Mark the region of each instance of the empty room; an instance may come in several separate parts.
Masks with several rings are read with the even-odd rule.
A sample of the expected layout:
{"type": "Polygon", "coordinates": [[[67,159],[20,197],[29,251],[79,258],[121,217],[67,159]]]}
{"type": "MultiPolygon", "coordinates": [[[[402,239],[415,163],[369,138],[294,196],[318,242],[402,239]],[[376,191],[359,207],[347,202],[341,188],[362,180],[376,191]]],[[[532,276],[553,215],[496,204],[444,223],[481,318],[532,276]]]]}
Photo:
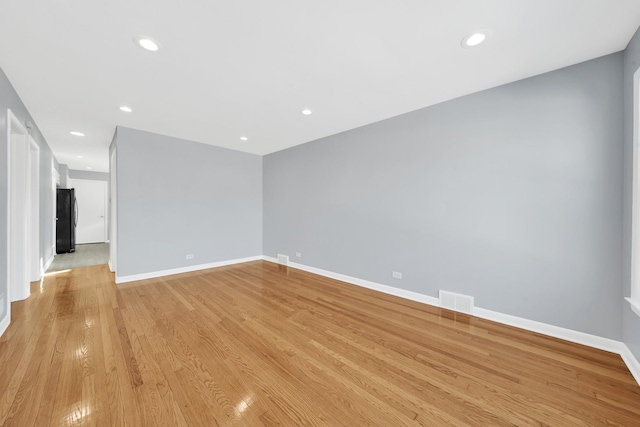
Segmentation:
{"type": "Polygon", "coordinates": [[[640,426],[640,3],[636,0],[517,0],[187,1],[26,1],[5,2],[0,8],[0,190],[0,426],[640,426]]]}

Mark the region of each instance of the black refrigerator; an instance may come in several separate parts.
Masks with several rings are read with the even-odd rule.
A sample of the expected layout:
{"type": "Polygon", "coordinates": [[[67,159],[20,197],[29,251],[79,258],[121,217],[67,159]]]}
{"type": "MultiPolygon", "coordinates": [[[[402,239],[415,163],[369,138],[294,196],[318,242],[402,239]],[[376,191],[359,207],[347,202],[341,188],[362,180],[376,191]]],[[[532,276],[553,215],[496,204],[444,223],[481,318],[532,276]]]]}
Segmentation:
{"type": "Polygon", "coordinates": [[[74,189],[57,189],[57,200],[56,237],[56,250],[57,254],[75,252],[75,230],[77,223],[77,204],[74,192],[74,189]]]}

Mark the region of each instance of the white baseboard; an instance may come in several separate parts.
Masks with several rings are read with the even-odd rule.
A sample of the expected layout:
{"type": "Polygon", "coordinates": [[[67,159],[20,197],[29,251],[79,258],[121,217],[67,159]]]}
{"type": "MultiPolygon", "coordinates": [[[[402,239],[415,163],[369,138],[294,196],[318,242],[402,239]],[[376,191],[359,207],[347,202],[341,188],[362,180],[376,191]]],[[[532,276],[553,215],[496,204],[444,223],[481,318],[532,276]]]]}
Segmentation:
{"type": "Polygon", "coordinates": [[[183,267],[146,273],[123,276],[118,276],[116,272],[115,283],[118,284],[166,276],[201,270],[248,262],[264,259],[262,256],[254,256],[250,257],[237,259],[211,263],[183,267]]]}
{"type": "MultiPolygon", "coordinates": [[[[635,379],[640,385],[640,364],[626,345],[622,342],[535,321],[485,309],[474,307],[472,315],[499,323],[557,338],[606,351],[620,355],[635,379]]],[[[297,263],[289,262],[288,266],[294,268],[381,292],[434,306],[440,307],[438,298],[377,283],[297,263]]],[[[269,262],[278,263],[277,258],[263,256],[262,259],[269,262]]]]}
{"type": "Polygon", "coordinates": [[[475,307],[473,313],[474,316],[534,332],[602,350],[614,353],[620,354],[621,350],[622,342],[590,334],[569,329],[548,324],[523,318],[485,309],[475,307]]]}
{"type": "Polygon", "coordinates": [[[11,317],[9,313],[7,313],[0,323],[0,336],[2,336],[9,326],[10,324],[10,317],[11,317]]]}
{"type": "Polygon", "coordinates": [[[622,342],[622,347],[620,355],[630,371],[633,376],[640,385],[640,363],[635,357],[629,348],[622,342]]]}
{"type": "Polygon", "coordinates": [[[111,260],[109,260],[108,263],[109,269],[111,272],[115,272],[115,271],[112,266],[111,260]]]}
{"type": "Polygon", "coordinates": [[[45,273],[54,261],[55,255],[52,255],[45,264],[43,268],[43,273],[45,273]]]}
{"type": "MultiPolygon", "coordinates": [[[[288,266],[330,278],[361,286],[370,289],[393,295],[407,299],[431,305],[439,306],[439,302],[438,298],[433,297],[418,293],[361,279],[312,267],[305,265],[292,262],[288,262],[288,266]]],[[[265,256],[261,259],[275,263],[278,263],[277,259],[265,256]]]]}

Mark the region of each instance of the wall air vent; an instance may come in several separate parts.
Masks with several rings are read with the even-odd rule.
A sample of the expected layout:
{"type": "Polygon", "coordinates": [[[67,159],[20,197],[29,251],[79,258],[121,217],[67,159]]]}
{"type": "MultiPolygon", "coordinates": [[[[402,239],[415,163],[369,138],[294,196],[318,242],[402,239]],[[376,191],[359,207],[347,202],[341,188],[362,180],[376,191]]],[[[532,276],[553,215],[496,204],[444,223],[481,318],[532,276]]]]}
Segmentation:
{"type": "Polygon", "coordinates": [[[278,254],[277,257],[278,264],[288,266],[289,262],[289,256],[281,254],[278,254]]]}
{"type": "Polygon", "coordinates": [[[439,293],[439,297],[440,307],[469,314],[473,314],[474,300],[473,296],[464,295],[446,291],[440,290],[439,293]]]}

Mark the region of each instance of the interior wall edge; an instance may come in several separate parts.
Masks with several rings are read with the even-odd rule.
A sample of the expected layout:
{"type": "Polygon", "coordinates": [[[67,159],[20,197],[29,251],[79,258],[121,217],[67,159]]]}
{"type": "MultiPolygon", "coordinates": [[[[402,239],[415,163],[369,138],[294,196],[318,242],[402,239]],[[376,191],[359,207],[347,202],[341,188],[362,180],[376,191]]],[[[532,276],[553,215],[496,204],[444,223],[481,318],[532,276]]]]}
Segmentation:
{"type": "Polygon", "coordinates": [[[52,254],[48,260],[45,263],[43,267],[43,271],[42,274],[44,275],[53,262],[55,257],[56,256],[52,254]]]}
{"type": "Polygon", "coordinates": [[[619,353],[625,363],[636,381],[640,384],[640,362],[635,357],[633,353],[628,347],[625,343],[621,343],[621,352],[619,353]]]}
{"type": "Polygon", "coordinates": [[[10,322],[10,314],[6,314],[0,323],[0,337],[3,335],[9,326],[10,322]]]}

